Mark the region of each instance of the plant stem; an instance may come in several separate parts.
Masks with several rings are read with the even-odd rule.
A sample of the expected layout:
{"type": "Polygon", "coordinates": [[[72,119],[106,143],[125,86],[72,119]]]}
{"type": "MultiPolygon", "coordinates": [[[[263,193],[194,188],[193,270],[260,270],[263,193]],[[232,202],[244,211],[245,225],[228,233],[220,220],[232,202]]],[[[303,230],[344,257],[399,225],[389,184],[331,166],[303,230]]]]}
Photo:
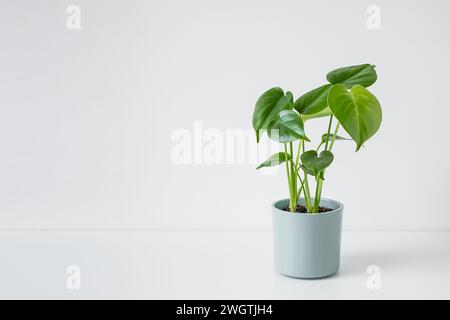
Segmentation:
{"type": "MultiPolygon", "coordinates": [[[[317,181],[314,200],[313,213],[318,213],[321,197],[321,193],[323,184],[323,180],[318,176],[316,178],[317,181]]],[[[332,124],[333,120],[333,115],[330,115],[325,144],[324,151],[328,150],[328,147],[331,129],[332,124]]]]}
{"type": "Polygon", "coordinates": [[[301,193],[301,191],[305,192],[304,189],[304,180],[302,180],[298,171],[296,171],[296,172],[301,184],[300,188],[298,190],[296,201],[296,203],[298,203],[301,193]]]}
{"type": "MultiPolygon", "coordinates": [[[[323,184],[323,180],[319,178],[318,178],[317,182],[315,198],[313,211],[318,213],[319,208],[322,190],[323,184]]],[[[340,126],[340,123],[338,122],[335,128],[331,142],[329,146],[328,151],[331,151],[335,141],[336,136],[340,126]]],[[[328,145],[328,140],[330,128],[328,130],[327,143],[328,145]]],[[[327,146],[326,145],[325,150],[327,150],[327,146]]],[[[330,119],[330,123],[331,125],[331,121],[330,119]]]]}
{"type": "Polygon", "coordinates": [[[313,211],[314,213],[318,213],[319,211],[319,207],[321,198],[321,194],[322,190],[323,180],[319,178],[318,178],[316,186],[316,190],[315,194],[313,211]]]}
{"type": "Polygon", "coordinates": [[[318,147],[317,146],[316,152],[318,152],[320,148],[323,144],[323,142],[321,142],[318,147]]]}
{"type": "Polygon", "coordinates": [[[293,157],[294,157],[293,147],[293,143],[291,142],[289,143],[290,147],[291,158],[290,162],[291,166],[291,175],[292,185],[293,195],[293,199],[291,199],[292,203],[294,206],[294,211],[296,211],[297,203],[296,204],[297,194],[297,175],[295,174],[294,163],[293,157]]]}
{"type": "Polygon", "coordinates": [[[296,199],[295,203],[298,204],[301,194],[302,190],[306,195],[304,187],[304,179],[303,181],[299,173],[299,162],[301,151],[302,141],[299,141],[298,146],[295,164],[294,166],[296,175],[298,178],[301,184],[301,185],[297,192],[296,199]]]}
{"type": "Polygon", "coordinates": [[[299,158],[300,158],[301,148],[302,143],[303,142],[299,141],[297,153],[295,164],[295,168],[298,168],[299,158]]]}
{"type": "Polygon", "coordinates": [[[325,145],[325,150],[329,149],[328,148],[329,137],[331,129],[331,127],[333,119],[333,115],[330,115],[329,124],[328,123],[327,137],[325,145]]]}
{"type": "Polygon", "coordinates": [[[307,211],[310,213],[312,211],[311,202],[310,190],[308,180],[307,174],[305,172],[304,175],[304,185],[305,203],[306,208],[307,206],[307,211]]]}
{"type": "MultiPolygon", "coordinates": [[[[309,186],[307,173],[305,171],[304,174],[304,186],[303,190],[304,190],[305,201],[305,205],[307,209],[308,212],[311,212],[312,209],[311,204],[311,199],[309,186]]],[[[301,145],[303,154],[305,151],[305,141],[303,140],[301,140],[301,145]]]]}
{"type": "Polygon", "coordinates": [[[290,174],[295,174],[296,176],[300,181],[301,185],[296,194],[296,199],[295,203],[298,204],[298,200],[299,200],[302,189],[304,192],[304,181],[301,177],[299,172],[298,161],[296,165],[292,168],[293,170],[294,171],[290,174]]]}
{"type": "MultiPolygon", "coordinates": [[[[291,212],[295,212],[296,208],[294,207],[293,206],[293,201],[292,201],[294,194],[293,196],[292,182],[289,167],[289,161],[285,161],[286,166],[286,170],[288,181],[289,189],[290,201],[290,205],[289,207],[291,212]]],[[[284,142],[285,159],[288,159],[287,144],[285,143],[284,142]]]]}
{"type": "Polygon", "coordinates": [[[334,131],[332,140],[330,144],[329,151],[331,151],[335,141],[336,136],[340,126],[340,123],[338,122],[335,128],[335,131],[334,131]]]}

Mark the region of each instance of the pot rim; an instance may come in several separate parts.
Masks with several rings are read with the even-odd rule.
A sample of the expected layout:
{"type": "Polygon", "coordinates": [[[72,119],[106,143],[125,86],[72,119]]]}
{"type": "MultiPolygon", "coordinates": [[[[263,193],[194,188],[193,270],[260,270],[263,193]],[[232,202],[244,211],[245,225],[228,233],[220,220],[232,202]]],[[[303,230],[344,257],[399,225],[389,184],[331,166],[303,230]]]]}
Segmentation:
{"type": "MultiPolygon", "coordinates": [[[[336,200],[322,197],[321,200],[324,200],[332,202],[336,204],[337,208],[332,210],[332,211],[317,213],[293,213],[279,209],[276,205],[278,203],[282,201],[290,201],[290,199],[288,198],[281,199],[274,201],[271,205],[272,208],[276,209],[276,212],[280,214],[284,214],[289,215],[298,214],[311,217],[317,216],[321,216],[325,215],[334,214],[338,212],[343,212],[344,205],[340,202],[336,200]]],[[[299,200],[304,199],[302,196],[299,200]]],[[[315,198],[310,198],[313,199],[315,198]]]]}

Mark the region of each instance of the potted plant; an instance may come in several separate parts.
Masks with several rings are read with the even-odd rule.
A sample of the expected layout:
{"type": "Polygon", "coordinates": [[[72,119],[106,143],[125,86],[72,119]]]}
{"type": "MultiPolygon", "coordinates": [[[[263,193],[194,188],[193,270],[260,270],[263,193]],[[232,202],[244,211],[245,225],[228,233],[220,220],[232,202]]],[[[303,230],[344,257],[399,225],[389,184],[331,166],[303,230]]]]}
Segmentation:
{"type": "Polygon", "coordinates": [[[336,69],[328,73],[326,77],[329,83],[309,91],[295,100],[291,92],[285,92],[279,87],[271,88],[260,96],[256,103],[252,121],[258,143],[265,131],[269,138],[282,144],[281,152],[274,154],[256,169],[278,165],[285,165],[289,192],[289,198],[276,201],[272,204],[272,213],[275,269],[281,274],[301,278],[318,278],[328,276],[337,272],[339,268],[343,205],[337,201],[321,197],[326,171],[335,158],[332,152],[335,142],[339,140],[353,140],[356,144],[356,151],[360,150],[362,145],[378,131],[382,120],[382,110],[376,97],[366,89],[376,81],[377,77],[374,65],[364,64],[336,69]],[[316,148],[309,148],[310,140],[305,132],[304,122],[321,117],[329,117],[328,125],[316,148]],[[349,139],[338,135],[340,127],[348,133],[349,139]]]}

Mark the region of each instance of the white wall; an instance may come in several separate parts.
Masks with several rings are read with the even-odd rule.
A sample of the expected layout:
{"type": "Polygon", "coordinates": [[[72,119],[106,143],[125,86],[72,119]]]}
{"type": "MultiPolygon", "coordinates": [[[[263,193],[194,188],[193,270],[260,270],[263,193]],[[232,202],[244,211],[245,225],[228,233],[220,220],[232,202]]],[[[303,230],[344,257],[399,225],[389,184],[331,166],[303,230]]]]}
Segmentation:
{"type": "MultiPolygon", "coordinates": [[[[335,147],[335,163],[328,172],[323,194],[345,203],[345,228],[370,229],[450,229],[450,213],[446,197],[450,186],[448,141],[450,49],[450,3],[446,1],[375,1],[341,0],[302,1],[220,0],[101,1],[97,0],[47,1],[2,1],[0,7],[0,228],[270,228],[269,203],[288,194],[283,169],[276,175],[262,175],[254,169],[255,164],[201,165],[175,165],[171,158],[173,132],[182,127],[192,132],[195,120],[200,120],[204,129],[250,129],[254,102],[265,89],[277,85],[293,91],[296,96],[323,83],[327,72],[336,67],[369,62],[377,65],[379,80],[371,89],[382,102],[384,118],[380,132],[357,154],[352,143],[341,143],[335,147]],[[81,30],[68,30],[66,8],[72,3],[81,7],[81,30]],[[377,4],[381,10],[381,30],[371,30],[366,27],[367,7],[377,4]]],[[[320,129],[307,127],[314,137],[326,130],[323,122],[320,129]]]]}

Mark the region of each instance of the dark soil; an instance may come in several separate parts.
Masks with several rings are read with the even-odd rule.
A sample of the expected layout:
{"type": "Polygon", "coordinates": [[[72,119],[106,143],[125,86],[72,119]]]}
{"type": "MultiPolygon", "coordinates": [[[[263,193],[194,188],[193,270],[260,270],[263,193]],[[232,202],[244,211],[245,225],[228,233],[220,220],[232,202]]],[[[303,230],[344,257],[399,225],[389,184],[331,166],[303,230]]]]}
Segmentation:
{"type": "MultiPolygon", "coordinates": [[[[301,205],[297,205],[296,212],[299,213],[307,213],[307,211],[306,207],[301,205]]],[[[325,207],[319,207],[319,213],[322,213],[332,211],[332,209],[325,207]]],[[[282,210],[289,212],[291,212],[290,211],[289,207],[286,207],[282,210]]]]}

